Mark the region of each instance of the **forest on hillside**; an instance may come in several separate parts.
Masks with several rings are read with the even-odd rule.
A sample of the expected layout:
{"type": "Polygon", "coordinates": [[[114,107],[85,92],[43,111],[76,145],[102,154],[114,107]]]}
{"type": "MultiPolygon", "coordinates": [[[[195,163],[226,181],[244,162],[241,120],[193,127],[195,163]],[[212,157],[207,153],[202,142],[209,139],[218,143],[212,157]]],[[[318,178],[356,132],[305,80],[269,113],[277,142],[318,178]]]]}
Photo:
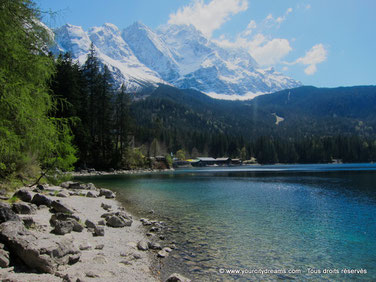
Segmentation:
{"type": "MultiPolygon", "coordinates": [[[[98,61],[93,45],[84,65],[80,66],[68,54],[52,55],[48,48],[52,43],[49,33],[39,21],[40,13],[31,0],[2,0],[0,4],[0,120],[0,178],[26,181],[40,175],[45,176],[78,168],[115,169],[119,168],[130,169],[152,166],[151,157],[161,155],[185,158],[202,156],[239,158],[245,160],[256,158],[259,163],[311,163],[330,162],[334,159],[341,159],[345,162],[365,162],[376,161],[376,140],[372,121],[373,115],[361,116],[366,111],[356,108],[364,122],[356,117],[336,117],[332,113],[327,119],[323,113],[318,119],[313,113],[306,115],[293,111],[290,104],[284,108],[282,103],[263,102],[263,99],[282,99],[286,93],[271,94],[252,102],[236,102],[216,100],[194,90],[180,90],[162,85],[147,95],[140,97],[135,93],[129,93],[124,84],[120,89],[116,89],[110,70],[98,61]],[[272,112],[285,115],[287,121],[277,127],[272,112]]],[[[325,105],[331,107],[331,101],[327,100],[325,105]]],[[[342,102],[339,96],[335,98],[342,102]]]]}

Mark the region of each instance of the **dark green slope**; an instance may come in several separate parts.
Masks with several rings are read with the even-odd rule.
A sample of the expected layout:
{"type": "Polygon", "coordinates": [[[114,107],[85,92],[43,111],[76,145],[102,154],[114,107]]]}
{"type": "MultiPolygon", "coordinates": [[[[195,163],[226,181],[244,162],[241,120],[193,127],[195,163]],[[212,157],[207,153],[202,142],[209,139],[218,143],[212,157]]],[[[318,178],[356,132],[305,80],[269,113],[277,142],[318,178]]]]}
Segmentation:
{"type": "Polygon", "coordinates": [[[324,135],[353,134],[365,136],[373,136],[376,132],[376,86],[365,86],[330,88],[301,87],[258,97],[250,101],[228,101],[213,99],[204,94],[194,90],[181,90],[168,86],[162,85],[149,96],[134,103],[132,109],[133,115],[138,124],[147,127],[153,127],[157,126],[168,129],[174,129],[190,131],[201,131],[213,133],[225,133],[231,135],[242,135],[246,138],[253,138],[263,135],[271,135],[289,137],[311,135],[324,135]],[[273,113],[283,118],[282,122],[276,125],[276,118],[273,113]]]}

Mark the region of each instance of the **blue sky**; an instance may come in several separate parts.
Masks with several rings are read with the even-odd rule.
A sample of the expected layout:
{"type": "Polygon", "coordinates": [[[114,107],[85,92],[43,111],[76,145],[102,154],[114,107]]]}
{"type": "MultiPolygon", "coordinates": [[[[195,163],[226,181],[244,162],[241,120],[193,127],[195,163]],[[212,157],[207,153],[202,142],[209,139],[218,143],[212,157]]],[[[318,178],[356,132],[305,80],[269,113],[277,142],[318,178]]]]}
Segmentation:
{"type": "Polygon", "coordinates": [[[308,85],[327,87],[376,84],[376,15],[376,0],[224,0],[68,0],[36,0],[37,5],[44,11],[57,12],[54,17],[45,16],[44,22],[53,28],[68,23],[81,26],[85,29],[108,22],[115,24],[120,28],[124,28],[138,20],[153,29],[166,23],[193,24],[207,36],[224,46],[241,46],[247,49],[263,68],[272,67],[283,73],[308,85]]]}

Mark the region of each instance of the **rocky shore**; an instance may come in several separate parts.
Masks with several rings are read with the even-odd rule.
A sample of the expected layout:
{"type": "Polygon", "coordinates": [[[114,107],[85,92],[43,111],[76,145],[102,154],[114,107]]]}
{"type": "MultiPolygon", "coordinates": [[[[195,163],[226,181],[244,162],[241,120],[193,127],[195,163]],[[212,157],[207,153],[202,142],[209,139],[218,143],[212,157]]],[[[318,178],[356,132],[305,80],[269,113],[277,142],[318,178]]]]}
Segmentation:
{"type": "MultiPolygon", "coordinates": [[[[15,192],[8,201],[5,196],[0,203],[0,281],[160,281],[157,270],[152,269],[152,259],[162,260],[177,248],[173,243],[166,240],[159,233],[164,227],[164,223],[143,218],[139,220],[131,216],[115,199],[116,195],[111,190],[97,188],[92,184],[82,184],[75,182],[66,182],[58,186],[40,185],[30,188],[22,188],[15,192]]],[[[166,281],[191,281],[174,272],[166,281]]]]}
{"type": "Polygon", "coordinates": [[[112,170],[114,169],[107,171],[97,171],[94,169],[90,169],[77,171],[73,172],[68,173],[74,177],[81,176],[91,176],[112,175],[127,175],[136,174],[155,173],[166,172],[170,171],[174,171],[173,167],[170,169],[142,169],[122,170],[112,170]]]}

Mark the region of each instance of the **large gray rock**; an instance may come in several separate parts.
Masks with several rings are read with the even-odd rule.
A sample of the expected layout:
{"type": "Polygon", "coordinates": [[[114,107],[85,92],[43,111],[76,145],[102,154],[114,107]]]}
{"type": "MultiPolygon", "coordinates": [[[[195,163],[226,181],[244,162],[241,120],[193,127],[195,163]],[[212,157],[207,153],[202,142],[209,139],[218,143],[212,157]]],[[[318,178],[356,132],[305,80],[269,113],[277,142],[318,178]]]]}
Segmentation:
{"type": "Polygon", "coordinates": [[[132,221],[127,220],[121,217],[114,215],[112,215],[106,219],[106,225],[108,226],[117,228],[127,226],[131,226],[132,222],[132,221]]]}
{"type": "Polygon", "coordinates": [[[169,276],[165,282],[191,282],[191,280],[185,277],[180,274],[176,273],[173,273],[173,274],[169,276]]]}
{"type": "Polygon", "coordinates": [[[23,188],[24,189],[19,189],[19,190],[15,192],[13,196],[14,196],[25,202],[30,202],[32,199],[32,195],[28,190],[23,188]]]}
{"type": "Polygon", "coordinates": [[[69,207],[66,205],[62,203],[58,200],[51,202],[51,207],[53,210],[53,212],[72,214],[73,214],[73,210],[69,207]]]}
{"type": "Polygon", "coordinates": [[[115,193],[110,190],[106,189],[100,189],[99,196],[106,196],[104,197],[108,199],[112,198],[115,198],[115,193]]]}
{"type": "Polygon", "coordinates": [[[35,206],[26,203],[20,202],[16,203],[15,202],[12,206],[12,209],[15,213],[20,214],[31,214],[35,213],[36,209],[35,206]]]}
{"type": "Polygon", "coordinates": [[[0,223],[6,222],[9,221],[21,221],[21,220],[17,214],[11,209],[10,205],[6,204],[7,203],[0,202],[0,223]]]}
{"type": "Polygon", "coordinates": [[[79,217],[70,214],[58,213],[52,215],[50,221],[51,226],[55,228],[51,232],[58,235],[64,235],[72,232],[73,231],[78,232],[82,232],[84,228],[79,222],[79,217]]]}
{"type": "Polygon", "coordinates": [[[21,259],[25,264],[31,268],[44,273],[54,273],[59,265],[77,262],[80,256],[80,252],[73,244],[72,240],[66,238],[56,241],[56,238],[49,240],[41,240],[31,232],[25,228],[21,222],[10,221],[0,224],[0,240],[7,246],[11,253],[21,259]]]}
{"type": "Polygon", "coordinates": [[[75,225],[73,221],[74,220],[67,220],[65,221],[56,221],[55,224],[55,228],[51,232],[57,235],[64,235],[72,232],[75,225]]]}
{"type": "Polygon", "coordinates": [[[55,213],[57,214],[52,214],[52,215],[49,222],[50,222],[51,226],[55,227],[55,222],[59,220],[60,221],[65,221],[69,219],[73,219],[77,221],[77,222],[81,220],[80,219],[78,216],[70,214],[62,213],[55,213]]]}
{"type": "Polygon", "coordinates": [[[38,206],[43,205],[50,207],[52,202],[52,200],[46,196],[42,194],[36,193],[30,202],[38,206]]]}
{"type": "Polygon", "coordinates": [[[144,240],[140,241],[139,241],[137,245],[138,250],[145,251],[147,251],[149,248],[149,242],[144,240]]]}

